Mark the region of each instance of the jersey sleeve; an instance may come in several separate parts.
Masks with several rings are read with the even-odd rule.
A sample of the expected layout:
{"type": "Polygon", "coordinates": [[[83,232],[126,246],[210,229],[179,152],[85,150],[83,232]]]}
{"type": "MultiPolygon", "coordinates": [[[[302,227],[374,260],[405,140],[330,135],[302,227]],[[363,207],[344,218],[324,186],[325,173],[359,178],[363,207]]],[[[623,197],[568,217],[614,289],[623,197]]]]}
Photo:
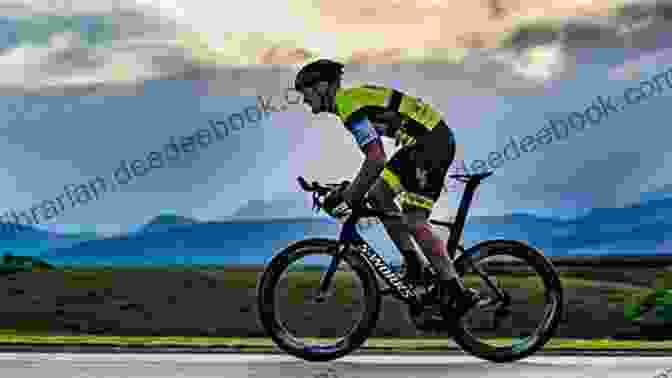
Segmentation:
{"type": "Polygon", "coordinates": [[[373,141],[380,138],[379,134],[369,121],[368,118],[361,118],[348,127],[349,132],[350,131],[361,150],[368,144],[373,141]]]}

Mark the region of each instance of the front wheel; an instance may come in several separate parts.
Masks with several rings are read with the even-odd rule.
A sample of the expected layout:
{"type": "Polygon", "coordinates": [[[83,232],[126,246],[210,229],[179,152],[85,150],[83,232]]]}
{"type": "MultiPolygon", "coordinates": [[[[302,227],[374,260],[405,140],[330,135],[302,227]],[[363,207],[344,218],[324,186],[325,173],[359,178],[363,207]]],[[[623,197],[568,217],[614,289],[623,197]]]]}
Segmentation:
{"type": "Polygon", "coordinates": [[[266,332],[281,349],[294,356],[310,361],[329,361],[343,356],[360,347],[375,328],[379,316],[381,299],[377,280],[372,269],[359,254],[339,251],[343,246],[335,240],[321,239],[310,239],[293,244],[275,256],[265,270],[258,287],[258,305],[260,320],[266,332]],[[325,296],[319,294],[321,282],[332,261],[338,255],[342,256],[325,296]]]}
{"type": "Polygon", "coordinates": [[[455,342],[464,350],[480,358],[495,362],[511,362],[530,356],[544,346],[555,333],[563,313],[563,292],[561,282],[557,273],[551,262],[539,251],[519,241],[503,240],[493,240],[483,242],[467,250],[456,260],[455,265],[458,274],[463,277],[465,286],[478,290],[484,299],[466,314],[455,327],[453,334],[455,342]]]}

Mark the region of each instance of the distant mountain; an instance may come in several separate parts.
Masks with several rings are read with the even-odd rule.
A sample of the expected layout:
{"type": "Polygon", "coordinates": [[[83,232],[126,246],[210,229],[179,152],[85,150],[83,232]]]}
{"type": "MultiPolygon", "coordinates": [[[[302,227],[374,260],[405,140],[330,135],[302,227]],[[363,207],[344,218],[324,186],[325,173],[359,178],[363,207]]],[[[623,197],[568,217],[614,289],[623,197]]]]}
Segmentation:
{"type": "Polygon", "coordinates": [[[36,256],[45,251],[51,248],[67,247],[78,243],[84,240],[87,240],[98,237],[92,233],[78,234],[61,234],[42,230],[32,226],[19,224],[4,223],[0,225],[0,250],[7,250],[21,255],[32,256],[36,256]]]}
{"type": "Polygon", "coordinates": [[[311,209],[312,203],[309,197],[304,194],[295,194],[285,194],[283,198],[275,199],[267,201],[261,200],[250,200],[233,214],[233,217],[246,218],[295,218],[316,217],[321,215],[311,209]]]}
{"type": "Polygon", "coordinates": [[[592,209],[587,215],[571,220],[561,220],[549,218],[542,218],[527,214],[516,214],[493,217],[480,217],[473,219],[465,226],[464,237],[467,244],[481,240],[495,238],[517,239],[524,240],[550,254],[569,254],[573,253],[584,254],[590,253],[639,254],[672,253],[672,251],[662,251],[659,247],[665,240],[672,240],[672,198],[661,198],[619,208],[610,208],[592,209]]]}
{"type": "Polygon", "coordinates": [[[273,255],[293,242],[309,237],[336,237],[338,230],[336,222],[318,219],[288,220],[269,222],[234,222],[204,222],[186,225],[157,232],[141,232],[102,239],[85,241],[71,247],[52,250],[43,256],[47,261],[71,264],[253,264],[266,263],[273,255]]]}
{"type": "Polygon", "coordinates": [[[70,239],[93,238],[97,238],[98,234],[95,232],[85,231],[77,233],[61,233],[50,231],[40,229],[31,225],[8,223],[0,223],[0,244],[2,241],[15,240],[36,240],[47,239],[51,240],[56,239],[70,239]]]}
{"type": "Polygon", "coordinates": [[[167,214],[156,216],[156,217],[149,221],[146,225],[141,228],[139,232],[144,232],[165,231],[174,227],[179,226],[201,223],[201,222],[195,219],[181,216],[177,215],[167,214]]]}
{"type": "MultiPolygon", "coordinates": [[[[24,256],[38,256],[53,264],[264,264],[274,255],[292,242],[312,237],[336,238],[341,227],[332,219],[316,216],[312,212],[302,213],[300,209],[309,208],[302,199],[284,198],[271,201],[250,201],[226,221],[206,222],[177,215],[158,215],[137,232],[105,238],[54,234],[28,227],[16,237],[0,240],[0,248],[24,256]]],[[[651,200],[618,208],[598,208],[590,210],[586,215],[573,219],[558,219],[522,213],[497,216],[471,217],[465,227],[463,240],[466,248],[481,240],[495,239],[521,240],[541,249],[549,256],[632,255],[671,255],[672,251],[665,249],[672,244],[672,198],[668,198],[665,189],[646,194],[651,200]]],[[[393,264],[399,258],[381,225],[360,230],[367,241],[393,264]]]]}
{"type": "Polygon", "coordinates": [[[581,246],[605,244],[613,246],[624,245],[636,242],[643,248],[654,247],[657,243],[666,240],[672,240],[672,198],[662,198],[628,206],[620,209],[594,209],[586,216],[570,223],[579,229],[572,239],[554,240],[554,243],[560,243],[567,246],[572,245],[581,246]]]}
{"type": "Polygon", "coordinates": [[[21,238],[22,239],[26,238],[30,239],[39,238],[46,238],[53,234],[51,233],[34,227],[29,225],[18,224],[12,223],[2,223],[0,226],[0,237],[3,239],[21,238]]]}
{"type": "Polygon", "coordinates": [[[666,184],[652,191],[640,194],[639,202],[642,203],[647,202],[653,200],[668,198],[672,198],[672,184],[666,184]]]}

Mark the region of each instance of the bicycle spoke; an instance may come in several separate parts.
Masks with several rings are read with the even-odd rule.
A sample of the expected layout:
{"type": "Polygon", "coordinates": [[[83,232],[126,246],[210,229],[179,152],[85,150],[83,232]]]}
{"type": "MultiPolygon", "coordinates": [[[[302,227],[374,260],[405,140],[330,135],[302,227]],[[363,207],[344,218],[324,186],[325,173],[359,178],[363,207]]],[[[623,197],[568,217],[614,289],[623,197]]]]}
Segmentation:
{"type": "Polygon", "coordinates": [[[334,259],[326,255],[318,262],[315,257],[308,255],[291,263],[300,266],[283,275],[279,280],[287,282],[282,287],[287,287],[285,292],[279,284],[276,291],[276,300],[278,304],[276,315],[279,321],[293,338],[294,342],[304,344],[311,343],[312,338],[320,337],[328,344],[334,344],[346,336],[360,322],[362,307],[360,299],[363,295],[360,284],[354,272],[344,269],[342,264],[334,268],[332,273],[329,269],[334,259]],[[304,260],[313,260],[305,263],[304,260]]]}
{"type": "Polygon", "coordinates": [[[465,274],[465,285],[477,290],[488,299],[490,303],[482,303],[468,313],[462,320],[463,327],[475,341],[493,348],[509,348],[516,349],[532,342],[539,328],[544,325],[549,314],[548,309],[553,303],[549,302],[549,295],[546,289],[543,278],[539,273],[524,264],[511,264],[507,266],[489,266],[486,258],[473,264],[472,269],[465,274]]]}

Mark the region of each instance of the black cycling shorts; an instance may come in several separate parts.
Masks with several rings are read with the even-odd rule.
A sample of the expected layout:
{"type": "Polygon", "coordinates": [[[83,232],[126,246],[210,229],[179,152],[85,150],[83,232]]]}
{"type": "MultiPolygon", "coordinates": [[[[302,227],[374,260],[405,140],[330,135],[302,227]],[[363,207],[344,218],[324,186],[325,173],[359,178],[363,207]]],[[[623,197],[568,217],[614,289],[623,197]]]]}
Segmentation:
{"type": "Polygon", "coordinates": [[[456,150],[454,134],[442,120],[432,131],[416,139],[416,143],[402,148],[394,154],[386,164],[382,174],[383,179],[396,194],[401,193],[401,204],[404,209],[415,207],[431,210],[441,194],[448,170],[454,159],[456,150]]]}

